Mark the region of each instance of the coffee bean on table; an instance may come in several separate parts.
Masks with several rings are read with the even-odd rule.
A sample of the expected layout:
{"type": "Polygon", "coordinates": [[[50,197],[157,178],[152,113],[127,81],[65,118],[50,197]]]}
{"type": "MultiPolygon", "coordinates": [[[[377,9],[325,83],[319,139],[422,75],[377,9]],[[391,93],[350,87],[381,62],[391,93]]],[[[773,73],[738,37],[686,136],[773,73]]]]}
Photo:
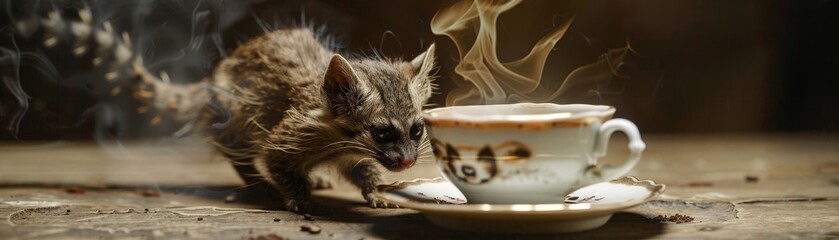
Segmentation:
{"type": "Polygon", "coordinates": [[[313,225],[306,224],[306,225],[301,226],[301,231],[310,232],[308,233],[314,234],[318,234],[321,232],[321,228],[317,226],[313,225]]]}

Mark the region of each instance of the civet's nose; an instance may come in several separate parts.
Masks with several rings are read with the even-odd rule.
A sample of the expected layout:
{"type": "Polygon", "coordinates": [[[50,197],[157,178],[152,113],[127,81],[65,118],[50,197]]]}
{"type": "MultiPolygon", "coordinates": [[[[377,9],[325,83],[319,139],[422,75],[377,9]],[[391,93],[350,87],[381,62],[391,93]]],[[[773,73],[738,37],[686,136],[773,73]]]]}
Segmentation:
{"type": "Polygon", "coordinates": [[[408,168],[412,167],[415,163],[416,161],[413,159],[403,159],[402,161],[401,159],[400,166],[403,168],[408,168]]]}

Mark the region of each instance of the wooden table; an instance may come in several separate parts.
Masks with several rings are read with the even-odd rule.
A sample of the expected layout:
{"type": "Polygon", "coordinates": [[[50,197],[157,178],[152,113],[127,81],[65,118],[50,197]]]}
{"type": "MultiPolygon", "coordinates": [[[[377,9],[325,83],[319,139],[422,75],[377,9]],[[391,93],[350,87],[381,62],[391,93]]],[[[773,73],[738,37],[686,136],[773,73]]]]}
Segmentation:
{"type": "MultiPolygon", "coordinates": [[[[839,238],[839,135],[763,135],[645,135],[648,148],[641,162],[630,175],[667,184],[667,191],[656,200],[617,214],[604,227],[580,233],[553,235],[485,235],[452,231],[432,225],[417,212],[409,209],[370,209],[363,205],[357,191],[341,183],[336,189],[318,192],[318,202],[323,206],[314,212],[314,222],[289,212],[264,210],[259,205],[238,202],[226,203],[224,198],[241,184],[227,163],[207,146],[190,141],[137,142],[105,146],[81,142],[19,143],[0,143],[0,212],[6,221],[0,224],[0,239],[131,238],[195,238],[238,239],[279,237],[294,239],[423,239],[558,238],[582,239],[603,238],[629,239],[644,238],[742,238],[761,239],[792,238],[839,238]],[[682,224],[652,220],[656,215],[688,214],[694,221],[682,224]],[[302,225],[313,225],[322,228],[318,234],[300,231],[302,225]]],[[[432,163],[422,163],[406,173],[388,175],[391,180],[438,176],[432,163]]],[[[609,155],[603,162],[616,162],[626,155],[625,140],[617,139],[612,142],[609,155]]]]}

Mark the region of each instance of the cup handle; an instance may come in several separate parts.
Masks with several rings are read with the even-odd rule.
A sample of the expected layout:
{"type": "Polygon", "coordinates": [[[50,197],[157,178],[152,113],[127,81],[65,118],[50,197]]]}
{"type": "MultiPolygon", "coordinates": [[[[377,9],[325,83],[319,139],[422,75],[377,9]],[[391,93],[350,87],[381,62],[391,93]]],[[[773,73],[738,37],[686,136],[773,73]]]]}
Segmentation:
{"type": "Polygon", "coordinates": [[[638,129],[635,124],[625,119],[614,119],[604,122],[599,128],[597,138],[594,149],[594,154],[595,160],[607,155],[607,148],[611,135],[616,131],[621,131],[627,134],[629,140],[628,147],[630,151],[630,155],[627,161],[617,166],[607,165],[603,166],[600,170],[600,175],[603,180],[611,180],[622,176],[626,174],[640,161],[642,151],[647,147],[642,140],[638,129]]]}

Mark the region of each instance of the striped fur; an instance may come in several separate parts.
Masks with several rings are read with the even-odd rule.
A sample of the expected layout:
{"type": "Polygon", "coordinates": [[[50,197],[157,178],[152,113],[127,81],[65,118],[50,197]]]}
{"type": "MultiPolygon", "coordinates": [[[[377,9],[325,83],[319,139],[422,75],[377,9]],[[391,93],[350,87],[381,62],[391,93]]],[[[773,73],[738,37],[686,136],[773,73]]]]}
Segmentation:
{"type": "Polygon", "coordinates": [[[56,11],[41,19],[19,21],[15,28],[21,36],[30,36],[39,28],[44,28],[43,45],[51,49],[63,41],[72,41],[72,53],[78,56],[93,54],[93,65],[105,70],[103,78],[113,84],[112,94],[119,94],[126,88],[142,104],[135,112],[143,114],[156,114],[148,124],[152,126],[159,124],[163,118],[193,126],[193,130],[210,134],[219,151],[228,157],[247,185],[260,189],[271,189],[282,199],[289,210],[305,212],[309,205],[310,173],[317,166],[326,164],[336,167],[340,173],[360,188],[363,195],[373,207],[388,207],[371,194],[377,184],[381,183],[381,170],[402,171],[431,151],[420,116],[421,110],[432,93],[435,63],[434,46],[411,61],[364,57],[346,59],[329,48],[331,39],[306,27],[269,31],[243,44],[218,63],[211,75],[200,82],[189,84],[173,84],[166,73],[155,74],[148,71],[139,56],[131,51],[131,37],[125,33],[119,33],[107,22],[94,27],[89,10],[80,10],[79,21],[64,21],[56,11]],[[385,128],[390,136],[385,141],[375,136],[385,128]]]}

